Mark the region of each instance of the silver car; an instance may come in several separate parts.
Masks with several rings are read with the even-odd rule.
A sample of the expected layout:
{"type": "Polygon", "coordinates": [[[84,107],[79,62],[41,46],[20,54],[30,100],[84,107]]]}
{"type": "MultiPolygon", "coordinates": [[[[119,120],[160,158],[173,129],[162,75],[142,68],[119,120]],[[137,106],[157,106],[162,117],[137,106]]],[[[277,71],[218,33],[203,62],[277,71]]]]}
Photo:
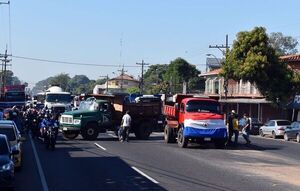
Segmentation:
{"type": "Polygon", "coordinates": [[[271,136],[275,139],[280,136],[284,136],[285,130],[287,127],[291,125],[291,122],[287,120],[269,120],[267,123],[260,127],[259,132],[259,133],[261,136],[268,135],[273,135],[271,136]]]}
{"type": "Polygon", "coordinates": [[[294,122],[293,122],[290,127],[289,125],[285,130],[284,136],[284,140],[289,141],[291,139],[296,139],[297,142],[300,143],[300,122],[298,121],[294,122]]]}

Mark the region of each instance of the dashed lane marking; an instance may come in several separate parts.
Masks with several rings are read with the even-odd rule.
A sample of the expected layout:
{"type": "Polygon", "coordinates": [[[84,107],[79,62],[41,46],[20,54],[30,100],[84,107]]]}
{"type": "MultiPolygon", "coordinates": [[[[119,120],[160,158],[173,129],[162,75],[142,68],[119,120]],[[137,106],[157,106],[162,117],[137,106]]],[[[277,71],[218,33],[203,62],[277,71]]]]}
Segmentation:
{"type": "Polygon", "coordinates": [[[103,147],[97,143],[94,143],[97,147],[102,149],[102,150],[106,151],[106,148],[103,147]]]}
{"type": "Polygon", "coordinates": [[[143,172],[137,168],[133,166],[132,165],[132,169],[133,169],[137,172],[151,181],[156,184],[159,184],[159,182],[154,179],[143,172]]]}

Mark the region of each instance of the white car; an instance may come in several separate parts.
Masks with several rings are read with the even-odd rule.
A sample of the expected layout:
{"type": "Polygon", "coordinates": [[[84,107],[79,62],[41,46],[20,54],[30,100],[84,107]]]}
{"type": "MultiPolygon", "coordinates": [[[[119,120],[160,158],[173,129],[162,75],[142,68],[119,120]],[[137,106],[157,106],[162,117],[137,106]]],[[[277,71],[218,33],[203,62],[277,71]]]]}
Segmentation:
{"type": "Polygon", "coordinates": [[[291,122],[287,120],[269,120],[267,123],[260,127],[259,132],[259,133],[261,136],[268,135],[272,135],[272,136],[275,140],[278,136],[282,136],[283,137],[286,128],[291,125],[291,122]]]}

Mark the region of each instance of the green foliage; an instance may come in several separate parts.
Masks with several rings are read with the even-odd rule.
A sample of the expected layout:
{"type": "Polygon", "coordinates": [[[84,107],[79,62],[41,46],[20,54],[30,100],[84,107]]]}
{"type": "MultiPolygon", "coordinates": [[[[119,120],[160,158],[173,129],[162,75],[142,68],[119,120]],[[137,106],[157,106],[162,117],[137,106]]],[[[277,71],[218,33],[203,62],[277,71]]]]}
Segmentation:
{"type": "Polygon", "coordinates": [[[66,74],[62,73],[57,75],[49,81],[50,85],[55,85],[59,86],[65,91],[69,91],[70,89],[68,85],[71,78],[70,79],[69,74],[66,74]]]}
{"type": "Polygon", "coordinates": [[[164,80],[169,82],[169,85],[170,83],[172,93],[175,93],[182,92],[182,83],[185,82],[189,82],[189,80],[193,78],[198,76],[200,73],[201,72],[196,69],[196,66],[192,65],[185,60],[181,58],[176,58],[178,59],[173,60],[168,66],[167,70],[164,76],[164,80]]]}
{"type": "Polygon", "coordinates": [[[284,36],[281,32],[277,32],[275,33],[271,33],[269,38],[269,42],[274,49],[276,50],[277,54],[281,56],[283,55],[294,54],[298,52],[297,48],[298,43],[297,39],[294,38],[290,36],[284,36]]]}
{"type": "MultiPolygon", "coordinates": [[[[19,77],[14,76],[14,73],[12,71],[8,70],[6,72],[6,81],[5,79],[6,85],[20,85],[21,83],[21,81],[17,78],[19,77]]],[[[2,72],[0,72],[0,82],[2,85],[2,72]]]]}
{"type": "Polygon", "coordinates": [[[155,65],[151,65],[144,75],[144,78],[145,90],[147,94],[154,94],[158,93],[165,92],[166,88],[165,89],[166,84],[164,81],[163,76],[165,75],[168,65],[164,64],[157,64],[155,65]]]}
{"type": "Polygon", "coordinates": [[[127,88],[126,92],[130,94],[137,93],[141,92],[139,91],[141,90],[137,87],[129,87],[131,88],[127,88]]]}
{"type": "Polygon", "coordinates": [[[221,75],[226,78],[229,79],[249,81],[255,84],[261,93],[268,99],[276,103],[276,99],[284,100],[290,97],[291,89],[293,89],[292,85],[293,73],[287,67],[285,63],[280,62],[275,50],[271,45],[265,28],[261,27],[256,27],[250,31],[239,32],[236,39],[233,44],[233,48],[227,53],[227,58],[225,64],[222,65],[222,71],[221,75]]]}

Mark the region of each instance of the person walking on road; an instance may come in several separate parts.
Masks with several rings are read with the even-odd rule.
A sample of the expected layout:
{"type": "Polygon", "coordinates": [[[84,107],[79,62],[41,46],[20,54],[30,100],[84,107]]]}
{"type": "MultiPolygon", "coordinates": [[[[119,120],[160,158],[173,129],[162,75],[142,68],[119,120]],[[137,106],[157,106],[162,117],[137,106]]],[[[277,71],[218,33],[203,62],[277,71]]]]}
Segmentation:
{"type": "Polygon", "coordinates": [[[229,115],[228,119],[227,119],[228,135],[228,139],[227,143],[232,143],[233,129],[233,121],[235,114],[235,110],[232,110],[230,114],[229,115]]]}
{"type": "Polygon", "coordinates": [[[120,140],[121,142],[126,141],[128,142],[129,140],[129,136],[131,124],[131,118],[129,114],[131,112],[127,111],[126,111],[125,115],[122,118],[121,124],[122,132],[122,136],[120,140]]]}
{"type": "Polygon", "coordinates": [[[246,144],[250,144],[252,142],[249,140],[250,130],[250,120],[247,116],[247,114],[243,114],[245,115],[243,116],[245,120],[245,124],[242,130],[242,134],[244,139],[246,140],[246,144]]]}
{"type": "Polygon", "coordinates": [[[234,145],[237,145],[238,143],[239,129],[238,115],[236,114],[235,113],[233,120],[233,133],[235,137],[234,140],[234,145]]]}

